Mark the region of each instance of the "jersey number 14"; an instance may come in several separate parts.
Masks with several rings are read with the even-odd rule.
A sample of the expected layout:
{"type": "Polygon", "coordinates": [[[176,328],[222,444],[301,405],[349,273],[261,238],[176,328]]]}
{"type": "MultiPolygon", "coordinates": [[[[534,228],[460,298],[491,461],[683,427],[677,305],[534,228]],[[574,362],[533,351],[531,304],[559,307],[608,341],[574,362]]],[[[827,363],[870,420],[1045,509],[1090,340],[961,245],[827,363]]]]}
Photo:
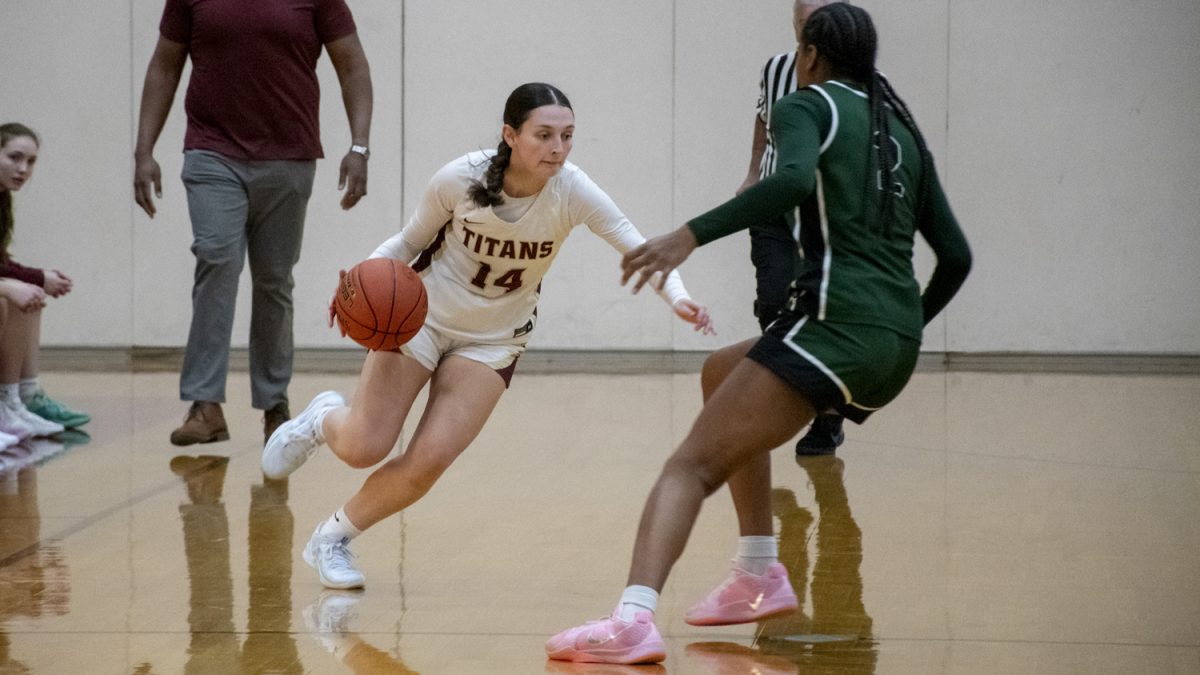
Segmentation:
{"type": "MultiPolygon", "coordinates": [[[[490,282],[494,286],[501,287],[506,289],[505,293],[510,293],[521,287],[523,282],[522,275],[524,268],[515,268],[509,270],[490,282]]],[[[486,289],[488,282],[488,278],[493,269],[486,263],[481,263],[479,270],[470,283],[475,286],[481,289],[486,289]]]]}

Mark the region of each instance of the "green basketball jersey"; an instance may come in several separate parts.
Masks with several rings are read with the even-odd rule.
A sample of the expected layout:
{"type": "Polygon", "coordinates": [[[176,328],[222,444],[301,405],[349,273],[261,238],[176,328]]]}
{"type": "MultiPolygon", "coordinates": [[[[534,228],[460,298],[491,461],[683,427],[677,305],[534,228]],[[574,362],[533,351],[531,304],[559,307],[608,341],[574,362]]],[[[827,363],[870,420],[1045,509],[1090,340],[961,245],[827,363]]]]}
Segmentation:
{"type": "Polygon", "coordinates": [[[831,81],[808,87],[777,101],[772,117],[772,132],[777,153],[773,174],[736,198],[688,223],[701,245],[783,211],[799,230],[803,261],[797,279],[796,307],[814,319],[882,326],[919,340],[925,323],[948,302],[967,272],[961,265],[953,265],[953,273],[934,274],[924,305],[912,264],[915,232],[920,229],[940,260],[969,261],[969,251],[930,165],[923,169],[918,144],[909,129],[889,110],[891,139],[897,161],[892,183],[894,214],[885,227],[878,208],[883,183],[871,134],[869,102],[865,93],[843,82],[831,81]],[[930,197],[922,223],[917,222],[918,193],[923,170],[930,170],[930,197]]]}

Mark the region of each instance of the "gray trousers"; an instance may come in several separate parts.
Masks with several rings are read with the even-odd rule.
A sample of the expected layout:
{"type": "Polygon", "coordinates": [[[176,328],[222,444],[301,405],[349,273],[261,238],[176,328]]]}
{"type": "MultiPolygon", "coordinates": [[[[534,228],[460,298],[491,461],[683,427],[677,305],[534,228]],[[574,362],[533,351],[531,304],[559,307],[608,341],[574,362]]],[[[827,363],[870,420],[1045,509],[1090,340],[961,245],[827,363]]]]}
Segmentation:
{"type": "Polygon", "coordinates": [[[193,312],[180,383],[181,400],[224,402],[230,345],[239,277],[248,255],[253,286],[249,350],[252,406],[263,410],[287,401],[287,388],[291,378],[293,358],[293,267],[299,259],[307,204],[315,175],[315,160],[240,162],[210,151],[186,151],[182,172],[193,233],[192,251],[196,259],[192,297],[193,312]]]}

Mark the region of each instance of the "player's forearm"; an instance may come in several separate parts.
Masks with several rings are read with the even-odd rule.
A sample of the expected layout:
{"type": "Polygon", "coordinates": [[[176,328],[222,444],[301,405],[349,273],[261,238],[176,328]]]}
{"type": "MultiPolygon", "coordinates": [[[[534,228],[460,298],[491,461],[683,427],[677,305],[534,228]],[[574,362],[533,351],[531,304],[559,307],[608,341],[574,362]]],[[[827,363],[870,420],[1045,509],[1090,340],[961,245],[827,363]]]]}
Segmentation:
{"type": "Polygon", "coordinates": [[[690,220],[687,224],[700,246],[733,233],[767,221],[784,213],[800,203],[811,192],[813,179],[811,169],[791,165],[778,168],[776,172],[720,206],[690,220]]]}
{"type": "Polygon", "coordinates": [[[920,215],[926,220],[918,226],[922,235],[930,245],[936,257],[935,268],[922,296],[923,317],[926,325],[943,310],[964,283],[972,264],[972,256],[969,245],[950,207],[935,173],[933,172],[929,203],[920,215]]]}
{"type": "Polygon", "coordinates": [[[666,301],[670,307],[674,307],[676,302],[691,298],[683,283],[681,276],[677,270],[672,270],[668,275],[665,283],[662,289],[657,291],[658,295],[666,301]]]}
{"type": "Polygon", "coordinates": [[[385,257],[395,259],[407,263],[411,263],[416,256],[416,248],[405,241],[403,230],[380,244],[368,258],[380,258],[385,257]]]}

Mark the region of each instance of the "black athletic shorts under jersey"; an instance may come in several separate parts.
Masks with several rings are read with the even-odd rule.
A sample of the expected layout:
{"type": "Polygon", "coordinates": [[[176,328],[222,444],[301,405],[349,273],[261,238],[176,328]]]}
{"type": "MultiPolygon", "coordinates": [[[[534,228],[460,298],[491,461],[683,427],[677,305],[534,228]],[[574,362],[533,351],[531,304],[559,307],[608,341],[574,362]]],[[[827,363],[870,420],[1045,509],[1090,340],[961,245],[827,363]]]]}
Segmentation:
{"type": "Polygon", "coordinates": [[[919,353],[920,342],[890,329],[871,325],[814,320],[806,315],[787,312],[769,326],[765,334],[752,348],[747,356],[770,370],[806,398],[818,413],[834,411],[860,424],[900,393],[913,373],[919,353]]]}

